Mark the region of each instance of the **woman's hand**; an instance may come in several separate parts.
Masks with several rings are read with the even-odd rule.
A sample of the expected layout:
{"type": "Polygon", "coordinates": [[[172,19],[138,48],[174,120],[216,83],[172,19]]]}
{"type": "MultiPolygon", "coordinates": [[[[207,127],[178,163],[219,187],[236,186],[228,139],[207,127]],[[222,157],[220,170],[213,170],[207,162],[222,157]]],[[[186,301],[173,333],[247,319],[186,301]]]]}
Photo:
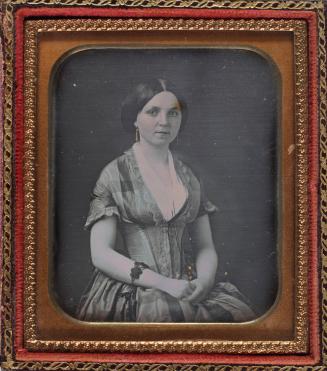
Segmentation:
{"type": "Polygon", "coordinates": [[[161,289],[163,291],[167,293],[175,298],[180,300],[185,299],[191,295],[195,289],[195,286],[190,281],[184,280],[167,278],[161,289]]]}
{"type": "Polygon", "coordinates": [[[213,241],[209,219],[207,214],[204,214],[196,219],[189,228],[190,237],[195,248],[196,254],[195,264],[196,264],[197,279],[191,281],[195,288],[194,293],[185,299],[193,303],[197,303],[206,299],[214,285],[216,275],[218,260],[216,250],[213,241]]]}
{"type": "Polygon", "coordinates": [[[193,303],[198,303],[206,299],[209,293],[213,286],[213,284],[212,280],[206,280],[197,278],[197,279],[192,280],[190,283],[194,289],[192,293],[192,294],[184,299],[193,303]]]}

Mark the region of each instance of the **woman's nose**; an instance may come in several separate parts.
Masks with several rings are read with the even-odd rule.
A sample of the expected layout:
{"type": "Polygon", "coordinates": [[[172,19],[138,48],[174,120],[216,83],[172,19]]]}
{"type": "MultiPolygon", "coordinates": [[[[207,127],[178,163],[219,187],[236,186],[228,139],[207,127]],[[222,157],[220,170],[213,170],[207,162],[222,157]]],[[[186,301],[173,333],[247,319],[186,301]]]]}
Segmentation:
{"type": "Polygon", "coordinates": [[[168,123],[168,116],[165,112],[161,112],[158,117],[158,123],[161,125],[167,125],[168,123]]]}

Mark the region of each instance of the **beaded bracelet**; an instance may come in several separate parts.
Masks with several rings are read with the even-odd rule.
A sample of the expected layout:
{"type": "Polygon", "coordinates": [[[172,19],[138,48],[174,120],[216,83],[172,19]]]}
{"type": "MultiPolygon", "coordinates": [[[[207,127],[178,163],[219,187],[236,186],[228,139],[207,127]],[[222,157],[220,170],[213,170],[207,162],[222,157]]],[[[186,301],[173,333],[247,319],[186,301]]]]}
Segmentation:
{"type": "Polygon", "coordinates": [[[134,265],[130,272],[131,282],[133,284],[135,280],[139,278],[142,274],[144,269],[149,269],[149,266],[144,263],[140,262],[134,262],[134,265]]]}

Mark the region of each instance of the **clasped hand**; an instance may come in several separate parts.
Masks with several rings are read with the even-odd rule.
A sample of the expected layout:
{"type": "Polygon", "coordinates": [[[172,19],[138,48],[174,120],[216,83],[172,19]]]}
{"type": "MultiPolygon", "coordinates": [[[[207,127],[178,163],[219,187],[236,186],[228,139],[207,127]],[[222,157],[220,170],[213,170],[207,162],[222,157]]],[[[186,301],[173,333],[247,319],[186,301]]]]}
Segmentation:
{"type": "Polygon", "coordinates": [[[200,302],[205,299],[208,295],[212,287],[212,283],[208,281],[202,280],[197,278],[191,281],[175,279],[170,279],[164,290],[166,292],[177,299],[182,300],[186,300],[195,303],[200,302]]]}

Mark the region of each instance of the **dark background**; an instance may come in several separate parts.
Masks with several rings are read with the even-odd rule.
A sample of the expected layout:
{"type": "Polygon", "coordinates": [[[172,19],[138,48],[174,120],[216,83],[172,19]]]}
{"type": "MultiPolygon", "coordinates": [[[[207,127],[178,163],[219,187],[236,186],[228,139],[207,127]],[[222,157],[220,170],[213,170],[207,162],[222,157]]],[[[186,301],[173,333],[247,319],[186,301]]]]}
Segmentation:
{"type": "Polygon", "coordinates": [[[120,106],[130,89],[139,82],[154,77],[168,79],[180,89],[188,105],[188,123],[172,147],[184,156],[204,182],[208,198],[217,205],[219,211],[210,218],[219,259],[219,280],[232,282],[248,297],[259,315],[268,310],[274,302],[278,288],[277,245],[278,241],[277,228],[277,180],[278,173],[277,154],[279,87],[279,75],[270,61],[254,51],[243,49],[124,49],[94,48],[72,54],[59,63],[53,77],[51,105],[52,109],[52,130],[50,140],[53,156],[50,164],[54,206],[51,211],[50,220],[53,233],[53,273],[51,287],[60,307],[73,316],[77,304],[90,278],[92,270],[89,248],[89,232],[82,230],[88,211],[90,194],[102,168],[133,144],[134,136],[123,131],[120,121],[120,106]]]}

